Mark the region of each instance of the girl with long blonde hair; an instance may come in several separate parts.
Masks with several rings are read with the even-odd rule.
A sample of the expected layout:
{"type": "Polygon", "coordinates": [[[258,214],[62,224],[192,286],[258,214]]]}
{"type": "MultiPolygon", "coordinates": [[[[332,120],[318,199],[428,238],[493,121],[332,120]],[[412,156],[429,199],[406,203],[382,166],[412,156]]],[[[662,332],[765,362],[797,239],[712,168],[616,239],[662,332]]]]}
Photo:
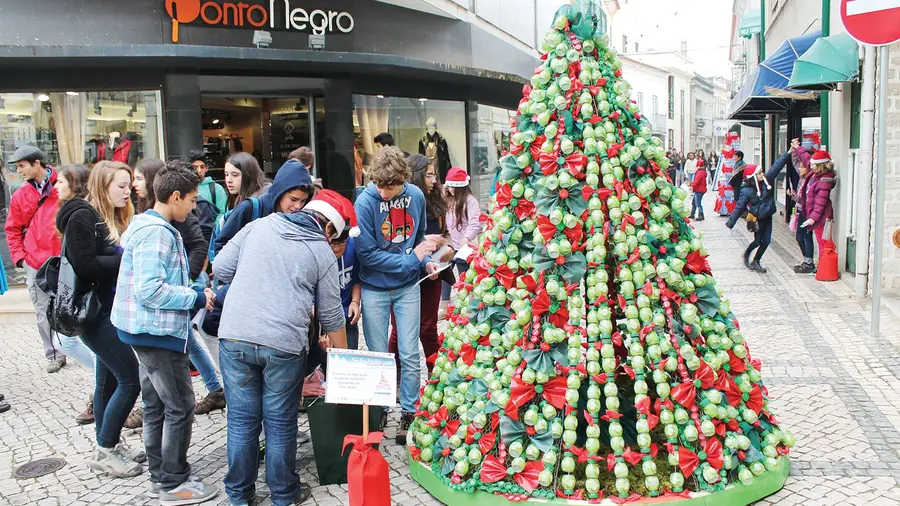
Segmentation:
{"type": "Polygon", "coordinates": [[[133,179],[133,170],[123,162],[109,161],[101,161],[94,166],[88,180],[88,201],[99,214],[109,230],[109,240],[117,245],[122,234],[134,215],[134,207],[131,200],[131,190],[133,179]]]}
{"type": "Polygon", "coordinates": [[[122,253],[119,241],[134,213],[131,199],[132,169],[122,162],[103,161],[94,166],[88,178],[88,199],[74,197],[66,201],[59,210],[56,223],[62,233],[65,255],[80,280],[91,286],[99,304],[99,314],[85,324],[81,340],[96,355],[94,402],[93,408],[96,427],[96,447],[92,456],[86,460],[89,467],[113,477],[132,477],[144,472],[139,462],[146,460],[144,452],[134,452],[125,447],[121,437],[123,425],[140,392],[139,364],[131,347],[119,340],[116,328],[111,323],[110,316],[122,253]]]}

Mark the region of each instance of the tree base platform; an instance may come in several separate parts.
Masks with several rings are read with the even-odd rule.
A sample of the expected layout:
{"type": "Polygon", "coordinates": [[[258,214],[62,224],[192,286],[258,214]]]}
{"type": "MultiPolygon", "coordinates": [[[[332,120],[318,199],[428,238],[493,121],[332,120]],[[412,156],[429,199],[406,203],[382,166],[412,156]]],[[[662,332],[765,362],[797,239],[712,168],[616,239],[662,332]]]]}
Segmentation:
{"type": "MultiPolygon", "coordinates": [[[[749,505],[779,491],[784,486],[790,471],[789,459],[782,457],[775,471],[769,471],[755,478],[754,482],[748,486],[738,483],[730,485],[723,491],[714,493],[701,492],[691,494],[692,498],[666,497],[646,498],[626,503],[629,505],[658,504],[677,504],[681,506],[728,506],[749,505]]],[[[422,486],[436,499],[449,506],[509,506],[513,504],[528,505],[597,505],[616,505],[613,501],[607,498],[598,503],[565,499],[561,498],[552,500],[534,499],[513,503],[502,496],[480,491],[469,493],[455,490],[449,487],[428,468],[409,457],[410,477],[422,486]]]]}

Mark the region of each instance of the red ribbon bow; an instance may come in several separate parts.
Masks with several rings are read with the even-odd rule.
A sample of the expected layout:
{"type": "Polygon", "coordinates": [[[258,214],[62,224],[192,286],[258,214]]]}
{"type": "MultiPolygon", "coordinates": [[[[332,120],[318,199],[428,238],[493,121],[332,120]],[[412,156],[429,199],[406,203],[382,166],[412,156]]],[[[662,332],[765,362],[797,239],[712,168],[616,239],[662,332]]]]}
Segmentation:
{"type": "Polygon", "coordinates": [[[479,257],[474,263],[474,267],[477,273],[476,282],[479,282],[483,279],[489,276],[494,277],[508,290],[514,286],[515,280],[515,273],[506,265],[501,265],[495,268],[483,257],[479,257]]]}
{"type": "Polygon", "coordinates": [[[652,412],[650,398],[645,395],[639,402],[635,404],[635,407],[638,412],[647,416],[648,425],[651,431],[655,428],[659,421],[659,417],[652,412]]]}
{"type": "MultiPolygon", "coordinates": [[[[706,440],[703,451],[704,460],[717,470],[721,470],[724,464],[723,452],[721,443],[717,438],[713,437],[706,440]]],[[[700,456],[692,451],[682,446],[678,453],[679,465],[685,478],[691,476],[699,465],[701,460],[700,456]]]]}
{"type": "Polygon", "coordinates": [[[691,408],[695,405],[696,397],[696,389],[693,381],[688,381],[682,383],[671,389],[671,398],[676,402],[687,408],[691,408]]]}
{"type": "Polygon", "coordinates": [[[510,399],[506,407],[506,414],[514,420],[518,420],[518,408],[531,400],[539,393],[542,395],[545,400],[558,409],[562,409],[565,405],[565,395],[567,388],[567,378],[563,377],[557,377],[541,385],[534,385],[523,382],[520,377],[514,379],[510,389],[510,399]]]}
{"type": "Polygon", "coordinates": [[[511,188],[508,184],[500,186],[496,194],[497,202],[501,207],[512,207],[517,217],[521,220],[533,214],[535,209],[534,203],[529,201],[523,197],[518,199],[514,199],[511,188]]]}
{"type": "Polygon", "coordinates": [[[457,431],[460,425],[460,420],[449,420],[449,413],[446,406],[443,406],[424,424],[433,428],[437,428],[442,427],[442,434],[449,436],[453,436],[457,431]]]}
{"type": "MultiPolygon", "coordinates": [[[[522,471],[517,473],[513,473],[512,477],[515,482],[529,493],[536,489],[539,485],[538,481],[540,473],[544,470],[544,465],[542,461],[533,461],[527,463],[522,471]]],[[[508,469],[500,459],[493,455],[488,455],[484,461],[480,473],[480,478],[483,483],[494,483],[506,479],[509,475],[508,469]]]]}
{"type": "Polygon", "coordinates": [[[758,416],[762,410],[763,406],[763,395],[759,385],[754,385],[751,390],[749,394],[749,399],[745,403],[748,408],[753,410],[758,416]]]}
{"type": "Polygon", "coordinates": [[[612,190],[607,188],[595,189],[589,186],[585,186],[582,190],[583,197],[585,201],[589,201],[593,195],[597,195],[602,202],[609,198],[612,194],[612,190]]]}
{"type": "Polygon", "coordinates": [[[342,452],[346,449],[347,445],[352,444],[353,448],[348,460],[347,471],[350,506],[389,506],[391,502],[389,467],[383,455],[376,449],[371,448],[373,444],[379,444],[382,440],[383,432],[371,432],[365,441],[361,435],[346,435],[344,441],[342,452]]]}
{"type": "Polygon", "coordinates": [[[687,255],[687,262],[685,265],[685,271],[691,271],[698,274],[700,273],[711,274],[711,269],[707,260],[707,255],[701,255],[699,251],[693,251],[687,255]]]}
{"type": "Polygon", "coordinates": [[[460,351],[460,355],[463,359],[463,360],[467,365],[471,366],[476,356],[476,350],[470,343],[466,343],[461,346],[460,351]]]}
{"type": "Polygon", "coordinates": [[[545,176],[555,174],[561,166],[571,174],[581,180],[584,176],[584,171],[588,161],[587,156],[579,151],[576,151],[566,157],[562,158],[563,162],[561,165],[560,160],[561,154],[557,149],[549,153],[542,152],[539,159],[539,165],[542,172],[545,176]]]}

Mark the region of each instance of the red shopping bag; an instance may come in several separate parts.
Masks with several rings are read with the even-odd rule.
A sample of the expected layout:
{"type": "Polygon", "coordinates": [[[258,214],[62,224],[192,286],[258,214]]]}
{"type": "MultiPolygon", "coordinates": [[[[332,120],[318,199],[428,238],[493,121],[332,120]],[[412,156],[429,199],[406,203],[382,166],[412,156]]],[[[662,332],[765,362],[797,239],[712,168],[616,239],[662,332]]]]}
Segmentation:
{"type": "Polygon", "coordinates": [[[352,451],[348,461],[347,472],[350,506],[391,506],[389,467],[385,459],[376,448],[372,448],[372,444],[379,444],[383,437],[383,432],[371,432],[367,437],[359,435],[347,435],[344,440],[344,449],[352,443],[352,451]]]}
{"type": "Polygon", "coordinates": [[[816,273],[816,280],[821,281],[835,281],[839,279],[838,258],[835,243],[831,240],[825,240],[819,258],[819,264],[816,273]]]}

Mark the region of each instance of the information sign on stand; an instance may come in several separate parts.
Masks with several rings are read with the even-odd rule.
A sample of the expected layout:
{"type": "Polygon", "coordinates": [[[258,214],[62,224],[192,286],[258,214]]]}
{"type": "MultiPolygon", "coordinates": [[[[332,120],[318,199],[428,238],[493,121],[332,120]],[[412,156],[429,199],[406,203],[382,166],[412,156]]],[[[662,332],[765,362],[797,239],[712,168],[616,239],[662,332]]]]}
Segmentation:
{"type": "Polygon", "coordinates": [[[396,402],[397,385],[395,357],[391,353],[377,353],[368,351],[330,348],[327,353],[328,367],[327,366],[325,403],[383,406],[393,406],[396,402]]]}

